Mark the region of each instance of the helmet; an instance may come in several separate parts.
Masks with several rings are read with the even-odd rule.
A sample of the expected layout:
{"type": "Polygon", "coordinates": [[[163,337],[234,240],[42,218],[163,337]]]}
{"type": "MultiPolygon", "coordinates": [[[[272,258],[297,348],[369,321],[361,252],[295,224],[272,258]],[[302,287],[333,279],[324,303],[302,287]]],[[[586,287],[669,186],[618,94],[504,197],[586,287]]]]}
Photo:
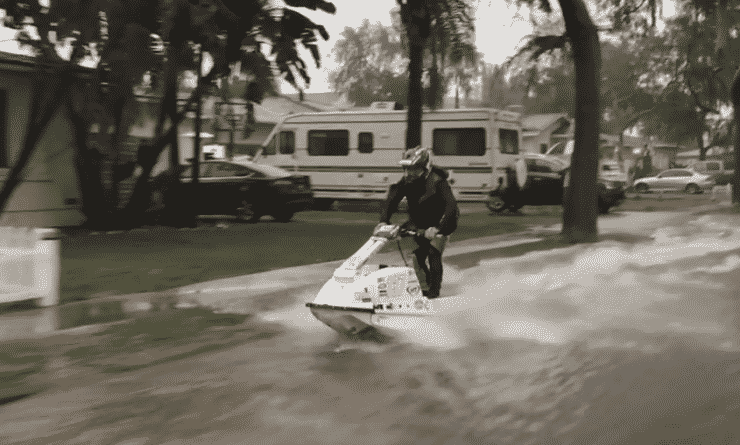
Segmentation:
{"type": "Polygon", "coordinates": [[[402,159],[399,163],[405,167],[409,167],[418,166],[423,167],[425,171],[429,171],[431,167],[431,158],[429,148],[418,146],[414,148],[406,150],[403,154],[402,159]]]}

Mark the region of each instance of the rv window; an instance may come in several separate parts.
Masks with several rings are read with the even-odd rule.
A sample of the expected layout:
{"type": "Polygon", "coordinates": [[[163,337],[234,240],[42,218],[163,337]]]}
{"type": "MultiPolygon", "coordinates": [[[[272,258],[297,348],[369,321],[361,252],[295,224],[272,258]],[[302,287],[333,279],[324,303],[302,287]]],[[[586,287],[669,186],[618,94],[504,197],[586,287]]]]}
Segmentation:
{"type": "Polygon", "coordinates": [[[277,133],[269,142],[267,145],[263,146],[262,156],[271,155],[275,155],[276,153],[276,140],[278,136],[277,133]]]}
{"type": "Polygon", "coordinates": [[[435,155],[446,156],[484,156],[486,151],[485,140],[485,129],[481,128],[461,128],[457,129],[435,129],[433,132],[433,139],[432,150],[435,155]]]}
{"type": "Polygon", "coordinates": [[[281,131],[280,134],[280,145],[279,143],[280,151],[279,149],[280,154],[293,154],[295,151],[295,133],[292,131],[281,131]]]}
{"type": "Polygon", "coordinates": [[[358,151],[361,153],[372,153],[373,149],[373,133],[367,132],[360,132],[358,135],[358,151]]]}
{"type": "Polygon", "coordinates": [[[349,152],[349,132],[346,130],[312,130],[308,132],[308,154],[314,156],[347,156],[349,152]]]}
{"type": "Polygon", "coordinates": [[[500,152],[504,154],[519,154],[519,147],[518,132],[515,130],[503,129],[499,129],[500,148],[500,152]]]}

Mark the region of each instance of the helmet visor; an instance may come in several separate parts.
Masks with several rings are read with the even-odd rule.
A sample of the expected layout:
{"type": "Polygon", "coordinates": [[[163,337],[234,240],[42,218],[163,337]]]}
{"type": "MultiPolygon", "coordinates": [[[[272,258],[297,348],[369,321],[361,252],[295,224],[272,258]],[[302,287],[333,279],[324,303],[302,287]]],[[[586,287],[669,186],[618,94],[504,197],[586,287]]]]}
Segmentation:
{"type": "Polygon", "coordinates": [[[404,166],[403,168],[405,180],[415,180],[423,177],[426,172],[424,166],[418,165],[411,165],[409,166],[404,166]]]}

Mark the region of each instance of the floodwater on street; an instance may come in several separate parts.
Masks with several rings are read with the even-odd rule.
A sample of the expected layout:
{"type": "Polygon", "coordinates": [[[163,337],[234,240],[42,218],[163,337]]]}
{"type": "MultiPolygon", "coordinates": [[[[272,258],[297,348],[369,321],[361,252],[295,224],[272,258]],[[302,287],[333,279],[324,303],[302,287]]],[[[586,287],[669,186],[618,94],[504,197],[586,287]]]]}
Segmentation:
{"type": "Polygon", "coordinates": [[[293,295],[280,307],[238,321],[228,348],[149,366],[109,369],[105,358],[87,362],[69,353],[46,367],[60,373],[60,384],[32,397],[5,405],[0,412],[0,444],[157,444],[501,444],[670,444],[739,443],[740,435],[740,338],[738,334],[740,251],[740,227],[729,226],[716,216],[703,216],[676,227],[660,228],[649,242],[608,241],[526,254],[520,257],[488,260],[466,270],[447,265],[445,290],[466,302],[466,309],[426,321],[391,344],[347,343],[313,317],[303,304],[313,297],[307,293],[293,295]]]}

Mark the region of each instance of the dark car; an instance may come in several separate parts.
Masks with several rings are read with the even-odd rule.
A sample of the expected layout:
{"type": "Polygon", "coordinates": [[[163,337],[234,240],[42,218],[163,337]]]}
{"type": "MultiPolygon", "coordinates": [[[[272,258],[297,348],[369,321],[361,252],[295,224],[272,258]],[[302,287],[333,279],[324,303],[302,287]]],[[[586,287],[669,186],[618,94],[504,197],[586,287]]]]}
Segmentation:
{"type": "MultiPolygon", "coordinates": [[[[522,206],[562,205],[564,189],[569,184],[570,170],[568,164],[553,156],[527,153],[520,162],[525,164],[517,168],[518,172],[513,169],[507,169],[507,183],[511,185],[507,188],[502,185],[490,192],[487,206],[493,212],[498,213],[505,210],[518,211],[522,206]],[[523,186],[518,185],[523,181],[517,181],[518,174],[527,175],[523,186]]],[[[618,180],[600,172],[598,180],[598,211],[603,214],[608,213],[609,209],[620,204],[625,199],[624,182],[618,180]]]]}
{"type": "Polygon", "coordinates": [[[287,222],[291,220],[295,212],[310,209],[313,203],[313,193],[308,175],[296,175],[277,167],[240,160],[229,161],[223,160],[208,160],[200,163],[199,182],[197,188],[192,185],[192,165],[182,166],[180,176],[183,192],[199,215],[230,215],[247,222],[255,222],[265,215],[269,215],[281,222],[287,222]]]}

